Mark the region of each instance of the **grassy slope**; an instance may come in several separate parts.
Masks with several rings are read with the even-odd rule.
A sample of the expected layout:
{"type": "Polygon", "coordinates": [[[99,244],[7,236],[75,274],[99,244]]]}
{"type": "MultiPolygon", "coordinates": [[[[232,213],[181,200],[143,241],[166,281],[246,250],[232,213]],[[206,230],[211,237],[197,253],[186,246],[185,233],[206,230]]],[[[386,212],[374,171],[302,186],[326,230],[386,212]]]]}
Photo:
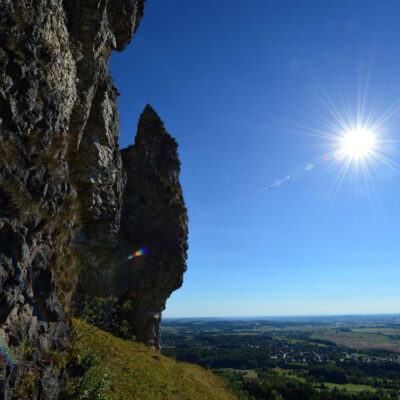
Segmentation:
{"type": "Polygon", "coordinates": [[[78,344],[78,348],[81,355],[91,350],[106,351],[106,365],[113,377],[111,388],[112,397],[119,400],[162,400],[234,400],[235,398],[229,391],[221,380],[209,372],[195,365],[184,363],[176,362],[145,346],[135,342],[122,340],[104,331],[98,330],[83,338],[78,344]]]}

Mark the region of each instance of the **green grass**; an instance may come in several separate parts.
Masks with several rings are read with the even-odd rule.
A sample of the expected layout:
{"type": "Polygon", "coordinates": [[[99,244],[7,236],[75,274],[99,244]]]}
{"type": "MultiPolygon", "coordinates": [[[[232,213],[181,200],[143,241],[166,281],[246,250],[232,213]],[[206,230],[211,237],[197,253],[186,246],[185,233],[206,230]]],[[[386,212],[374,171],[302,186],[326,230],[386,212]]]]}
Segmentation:
{"type": "MultiPolygon", "coordinates": [[[[357,392],[370,391],[374,392],[377,390],[371,386],[365,385],[355,385],[351,383],[341,384],[336,383],[324,382],[325,386],[330,389],[336,388],[340,390],[345,389],[349,392],[357,392]]],[[[289,371],[276,367],[278,368],[274,368],[274,371],[281,375],[287,376],[293,379],[296,379],[301,382],[306,382],[306,379],[293,373],[289,373],[289,371]]],[[[315,384],[314,387],[319,388],[321,384],[315,384]]]]}
{"type": "Polygon", "coordinates": [[[234,400],[235,396],[229,391],[224,383],[216,376],[198,366],[174,361],[143,345],[135,342],[120,339],[102,330],[97,330],[79,341],[77,345],[78,354],[82,357],[93,350],[105,353],[104,368],[112,377],[109,396],[113,399],[118,400],[162,400],[234,400]]]}
{"type": "MultiPolygon", "coordinates": [[[[335,387],[340,390],[345,389],[349,392],[372,391],[376,391],[376,389],[371,386],[365,385],[360,385],[348,383],[349,384],[339,384],[324,382],[324,384],[327,388],[332,389],[335,387]]],[[[282,369],[278,367],[273,369],[276,372],[281,375],[284,375],[302,382],[306,382],[306,379],[304,377],[296,375],[296,374],[288,370],[282,369]]],[[[319,388],[321,384],[313,384],[314,388],[319,388]]]]}
{"type": "Polygon", "coordinates": [[[257,379],[258,377],[258,375],[256,371],[254,370],[245,370],[246,374],[245,372],[244,378],[247,379],[257,379]]]}
{"type": "Polygon", "coordinates": [[[366,385],[346,384],[339,384],[329,383],[325,382],[324,385],[330,389],[332,389],[335,387],[340,390],[345,389],[350,392],[370,391],[376,391],[376,389],[371,386],[366,385]]]}
{"type": "Polygon", "coordinates": [[[248,369],[246,370],[240,369],[229,368],[225,369],[221,369],[225,371],[230,371],[242,373],[243,374],[243,378],[249,380],[255,380],[259,378],[257,373],[256,370],[252,369],[248,369]]]}
{"type": "Polygon", "coordinates": [[[361,333],[373,333],[385,335],[400,335],[400,329],[392,328],[379,327],[371,328],[366,328],[360,327],[362,328],[356,328],[352,329],[351,328],[352,332],[361,333]]]}
{"type": "MultiPolygon", "coordinates": [[[[276,372],[280,375],[284,375],[290,378],[295,379],[301,382],[305,383],[306,381],[306,379],[302,376],[298,376],[295,372],[291,370],[287,370],[277,367],[272,370],[276,372]]],[[[301,371],[303,371],[302,369],[301,371]]]]}

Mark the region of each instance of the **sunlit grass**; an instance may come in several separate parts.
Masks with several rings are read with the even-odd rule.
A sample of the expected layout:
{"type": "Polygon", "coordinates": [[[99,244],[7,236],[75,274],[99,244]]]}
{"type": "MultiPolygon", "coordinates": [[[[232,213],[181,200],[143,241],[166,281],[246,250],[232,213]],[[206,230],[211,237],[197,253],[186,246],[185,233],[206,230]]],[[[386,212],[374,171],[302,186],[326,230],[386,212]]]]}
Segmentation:
{"type": "Polygon", "coordinates": [[[90,352],[99,352],[104,354],[105,369],[111,376],[110,396],[116,400],[136,399],[134,400],[207,400],[211,399],[220,400],[234,400],[235,397],[231,394],[222,381],[211,373],[198,366],[175,361],[162,355],[139,343],[120,339],[102,330],[97,330],[82,339],[77,345],[77,349],[81,357],[90,352]]]}

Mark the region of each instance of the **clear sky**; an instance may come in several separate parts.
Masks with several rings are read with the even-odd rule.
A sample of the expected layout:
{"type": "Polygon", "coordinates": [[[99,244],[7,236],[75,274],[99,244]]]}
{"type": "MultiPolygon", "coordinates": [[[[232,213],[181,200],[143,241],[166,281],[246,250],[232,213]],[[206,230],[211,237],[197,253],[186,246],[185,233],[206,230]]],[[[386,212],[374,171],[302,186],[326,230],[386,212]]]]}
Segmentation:
{"type": "Polygon", "coordinates": [[[169,298],[164,317],[373,313],[400,312],[400,176],[398,168],[386,165],[382,157],[395,164],[399,159],[400,117],[396,107],[400,94],[400,1],[250,0],[147,0],[144,17],[134,39],[125,52],[112,55],[111,70],[120,93],[121,147],[133,143],[139,116],[146,103],[150,103],[161,116],[168,131],[177,139],[182,166],[181,180],[190,220],[188,269],[182,288],[169,298]],[[361,160],[368,173],[366,178],[354,160],[343,174],[348,157],[336,157],[339,146],[326,133],[343,135],[343,129],[333,114],[333,107],[350,126],[364,101],[363,115],[379,119],[389,110],[393,111],[374,131],[376,144],[372,155],[361,160]]]}

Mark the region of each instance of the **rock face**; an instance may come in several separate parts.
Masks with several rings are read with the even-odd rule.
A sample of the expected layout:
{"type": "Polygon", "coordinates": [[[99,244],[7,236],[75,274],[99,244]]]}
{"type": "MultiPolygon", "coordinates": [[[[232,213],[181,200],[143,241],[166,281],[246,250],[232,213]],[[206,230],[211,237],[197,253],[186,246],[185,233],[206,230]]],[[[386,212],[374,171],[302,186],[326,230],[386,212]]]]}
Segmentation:
{"type": "Polygon", "coordinates": [[[111,50],[122,51],[132,38],[142,16],[144,0],[2,0],[0,8],[0,350],[0,399],[18,398],[28,390],[31,399],[56,399],[64,396],[66,373],[54,365],[48,355],[53,351],[68,346],[71,299],[80,299],[75,293],[97,295],[102,284],[109,291],[132,300],[136,308],[130,319],[138,338],[155,347],[159,346],[158,324],[161,312],[171,291],[180,286],[185,265],[186,233],[186,215],[178,182],[179,164],[176,153],[176,143],[165,132],[160,121],[148,107],[143,114],[135,146],[123,151],[124,169],[118,148],[119,124],[117,108],[117,92],[107,71],[111,50]],[[118,286],[121,259],[129,249],[147,245],[150,251],[135,272],[136,278],[123,287],[118,286]],[[122,199],[126,180],[125,201],[121,230],[122,199]],[[147,228],[143,221],[151,221],[147,228]]]}
{"type": "Polygon", "coordinates": [[[159,324],[166,301],[172,292],[181,286],[186,268],[187,234],[187,215],[179,180],[180,162],[178,158],[176,141],[167,133],[162,122],[151,106],[147,105],[140,118],[135,144],[121,151],[124,168],[127,174],[127,182],[124,194],[121,228],[118,252],[119,260],[117,272],[117,286],[120,292],[119,298],[132,301],[133,309],[128,319],[132,322],[137,339],[156,349],[160,348],[159,324]],[[145,255],[127,260],[128,256],[138,250],[143,248],[145,255]]]}

